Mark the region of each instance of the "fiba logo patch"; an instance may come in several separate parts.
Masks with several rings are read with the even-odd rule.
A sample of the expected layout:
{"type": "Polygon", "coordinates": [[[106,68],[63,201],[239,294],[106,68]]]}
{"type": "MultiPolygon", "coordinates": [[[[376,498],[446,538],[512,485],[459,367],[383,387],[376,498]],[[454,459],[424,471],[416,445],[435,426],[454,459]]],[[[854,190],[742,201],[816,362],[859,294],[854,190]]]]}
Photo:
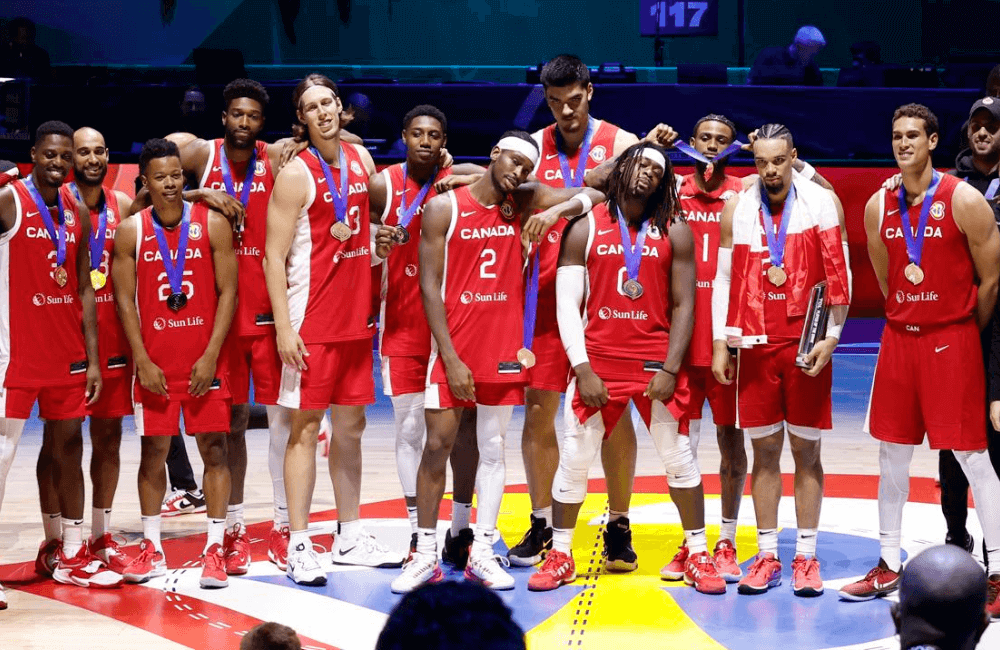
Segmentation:
{"type": "Polygon", "coordinates": [[[201,239],[202,234],[202,227],[200,223],[190,223],[189,230],[189,238],[196,241],[201,239]]]}
{"type": "Polygon", "coordinates": [[[160,317],[153,320],[153,326],[155,330],[159,331],[163,331],[166,327],[166,322],[164,318],[160,317]]]}
{"type": "Polygon", "coordinates": [[[36,293],[32,298],[32,304],[39,307],[44,305],[46,301],[46,296],[41,293],[36,293]]]}
{"type": "Polygon", "coordinates": [[[409,277],[416,277],[418,270],[416,264],[408,264],[405,268],[405,274],[409,277]]]}
{"type": "Polygon", "coordinates": [[[937,201],[932,204],[929,212],[931,217],[937,220],[942,220],[944,216],[946,210],[945,205],[942,201],[937,201]]]}
{"type": "Polygon", "coordinates": [[[647,231],[647,235],[650,239],[659,240],[662,236],[660,231],[658,227],[651,225],[647,231]]]}
{"type": "Polygon", "coordinates": [[[600,308],[598,315],[602,320],[606,320],[612,317],[612,310],[608,307],[604,307],[600,308]]]}
{"type": "Polygon", "coordinates": [[[357,175],[362,175],[363,171],[361,166],[358,161],[352,161],[350,166],[351,172],[357,175]]]}
{"type": "Polygon", "coordinates": [[[499,208],[501,215],[504,219],[509,221],[513,219],[514,213],[514,208],[513,203],[509,200],[505,200],[501,203],[499,208]]]}
{"type": "Polygon", "coordinates": [[[266,174],[266,169],[264,161],[258,159],[255,164],[255,169],[254,173],[258,176],[262,176],[266,174]]]}
{"type": "Polygon", "coordinates": [[[905,296],[903,291],[899,289],[896,293],[895,297],[898,303],[902,304],[905,300],[905,296]]]}
{"type": "Polygon", "coordinates": [[[464,291],[460,297],[460,302],[465,305],[471,304],[473,300],[473,295],[471,291],[464,291]]]}
{"type": "Polygon", "coordinates": [[[107,224],[112,225],[115,223],[116,219],[114,213],[109,210],[108,212],[107,210],[107,219],[106,217],[107,224]]]}
{"type": "Polygon", "coordinates": [[[75,218],[73,212],[69,210],[64,210],[64,221],[66,225],[71,227],[75,225],[75,218]]]}
{"type": "Polygon", "coordinates": [[[606,147],[599,145],[591,149],[590,158],[596,162],[600,163],[606,160],[607,152],[606,147]]]}
{"type": "Polygon", "coordinates": [[[548,241],[552,244],[556,244],[559,240],[560,236],[560,233],[554,231],[550,231],[547,236],[548,241]]]}

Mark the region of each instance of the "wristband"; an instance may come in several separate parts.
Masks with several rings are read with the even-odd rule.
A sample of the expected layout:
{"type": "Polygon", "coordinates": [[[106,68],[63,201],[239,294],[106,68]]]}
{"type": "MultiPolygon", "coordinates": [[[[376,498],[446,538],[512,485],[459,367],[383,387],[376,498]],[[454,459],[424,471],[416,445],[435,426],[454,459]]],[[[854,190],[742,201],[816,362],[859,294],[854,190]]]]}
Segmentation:
{"type": "Polygon", "coordinates": [[[678,373],[669,370],[664,367],[664,368],[661,369],[662,371],[675,377],[677,377],[678,373]]]}
{"type": "Polygon", "coordinates": [[[810,180],[814,178],[816,174],[815,168],[805,161],[802,161],[803,167],[799,172],[800,175],[806,179],[810,180]]]}
{"type": "Polygon", "coordinates": [[[589,196],[585,192],[580,192],[573,196],[572,198],[580,201],[583,207],[583,212],[580,214],[585,214],[589,212],[593,209],[593,203],[589,196]]]}

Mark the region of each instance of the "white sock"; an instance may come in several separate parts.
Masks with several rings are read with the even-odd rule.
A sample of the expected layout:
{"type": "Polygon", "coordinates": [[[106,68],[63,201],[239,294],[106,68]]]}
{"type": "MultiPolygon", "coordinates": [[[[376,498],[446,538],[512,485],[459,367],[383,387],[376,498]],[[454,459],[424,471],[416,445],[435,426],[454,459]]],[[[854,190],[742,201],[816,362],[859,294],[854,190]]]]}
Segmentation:
{"type": "Polygon", "coordinates": [[[900,549],[902,516],[909,490],[909,468],[914,447],[910,445],[882,442],[879,450],[880,474],[878,500],[880,549],[882,558],[890,570],[897,572],[901,569],[901,553],[900,549]]]}
{"type": "Polygon", "coordinates": [[[226,530],[233,530],[238,523],[245,531],[244,505],[241,503],[236,505],[230,504],[227,508],[227,514],[225,522],[225,526],[226,530]]]}
{"type": "Polygon", "coordinates": [[[279,529],[289,525],[287,501],[284,484],[283,473],[284,456],[290,434],[290,410],[286,408],[277,406],[266,406],[269,430],[269,441],[268,466],[272,480],[274,520],[274,528],[279,529]]]}
{"type": "Polygon", "coordinates": [[[62,528],[63,552],[64,557],[69,558],[75,557],[82,547],[83,543],[83,520],[77,520],[62,518],[62,528]]]}
{"type": "Polygon", "coordinates": [[[92,508],[92,538],[96,540],[102,537],[108,530],[110,522],[111,509],[97,508],[92,508]]]}
{"type": "Polygon", "coordinates": [[[43,513],[42,518],[45,537],[45,542],[53,540],[60,540],[62,536],[62,527],[61,513],[43,513]]]}
{"type": "Polygon", "coordinates": [[[735,544],[735,540],[737,528],[737,519],[727,519],[723,517],[721,521],[719,540],[729,540],[735,544]]]}
{"type": "Polygon", "coordinates": [[[417,552],[422,554],[436,556],[437,552],[437,531],[433,528],[417,528],[418,535],[417,540],[417,552]]]}
{"type": "Polygon", "coordinates": [[[303,552],[312,549],[312,543],[307,530],[303,530],[299,531],[290,531],[289,546],[289,552],[303,552]]]}
{"type": "Polygon", "coordinates": [[[976,513],[982,528],[986,550],[986,560],[991,575],[996,574],[1000,568],[1000,510],[996,507],[1000,498],[1000,481],[986,451],[976,452],[955,452],[955,456],[962,468],[969,482],[976,506],[976,513]]]}
{"type": "Polygon", "coordinates": [[[546,523],[546,526],[551,527],[552,523],[552,509],[551,505],[544,508],[536,509],[532,511],[532,515],[537,519],[544,519],[546,523]]]}
{"type": "Polygon", "coordinates": [[[480,550],[482,553],[487,551],[492,554],[494,533],[496,529],[486,529],[478,525],[474,531],[474,545],[481,545],[480,550]]]}
{"type": "Polygon", "coordinates": [[[901,567],[901,552],[900,548],[901,542],[901,533],[898,529],[894,531],[880,531],[879,535],[880,539],[880,545],[881,557],[890,570],[895,572],[899,572],[901,567]]]}
{"type": "Polygon", "coordinates": [[[563,553],[570,554],[571,551],[574,529],[570,528],[566,529],[557,528],[553,527],[553,548],[563,553]]]}
{"type": "Polygon", "coordinates": [[[466,528],[470,528],[470,524],[472,504],[470,503],[453,502],[452,510],[451,531],[453,537],[458,535],[460,531],[466,528]]]}
{"type": "Polygon", "coordinates": [[[611,510],[609,512],[609,520],[608,518],[609,523],[616,521],[621,518],[625,517],[626,519],[629,515],[629,511],[620,512],[611,510]]]}
{"type": "Polygon", "coordinates": [[[163,552],[161,537],[161,515],[156,515],[152,516],[141,516],[142,525],[144,538],[151,541],[156,551],[163,552]]]}
{"type": "Polygon", "coordinates": [[[407,506],[407,511],[408,517],[411,527],[411,532],[416,533],[418,529],[418,510],[416,506],[407,506]]]}
{"type": "Polygon", "coordinates": [[[226,519],[216,519],[209,517],[208,520],[206,545],[202,554],[207,554],[209,548],[216,544],[222,545],[226,528],[226,519]]]}
{"type": "Polygon", "coordinates": [[[685,530],[684,533],[687,546],[691,555],[707,552],[707,543],[705,527],[695,530],[685,530]]]}
{"type": "Polygon", "coordinates": [[[777,529],[758,529],[757,533],[759,553],[770,553],[777,557],[778,553],[778,538],[777,529]]]}
{"type": "Polygon", "coordinates": [[[816,552],[817,534],[817,529],[805,529],[799,528],[797,532],[796,547],[796,555],[802,555],[807,559],[815,556],[816,552]]]}
{"type": "Polygon", "coordinates": [[[360,535],[362,531],[362,523],[360,519],[348,522],[338,522],[338,537],[342,537],[345,542],[355,541],[360,535]]]}

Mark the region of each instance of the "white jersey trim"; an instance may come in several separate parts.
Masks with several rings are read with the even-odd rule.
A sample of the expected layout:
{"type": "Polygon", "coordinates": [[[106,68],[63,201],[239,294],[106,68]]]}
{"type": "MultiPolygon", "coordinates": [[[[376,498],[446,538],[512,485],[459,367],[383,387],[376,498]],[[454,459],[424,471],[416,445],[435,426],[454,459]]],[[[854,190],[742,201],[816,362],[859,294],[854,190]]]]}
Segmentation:
{"type": "Polygon", "coordinates": [[[297,158],[297,162],[302,165],[309,178],[307,201],[296,220],[295,231],[286,262],[287,297],[290,321],[293,330],[298,332],[303,324],[310,294],[312,268],[311,264],[312,242],[309,211],[316,197],[316,185],[315,180],[304,160],[297,158]]]}
{"type": "Polygon", "coordinates": [[[199,181],[199,188],[207,188],[208,177],[211,173],[215,160],[216,144],[215,140],[209,140],[210,149],[207,161],[202,175],[199,181]]]}
{"type": "MultiPolygon", "coordinates": [[[[446,299],[446,288],[448,269],[448,245],[457,225],[458,217],[458,209],[457,198],[455,192],[448,192],[446,195],[448,196],[451,204],[451,215],[448,229],[446,235],[444,250],[444,256],[442,273],[441,294],[443,304],[446,299]]],[[[431,377],[438,355],[438,346],[432,332],[431,341],[431,349],[428,364],[426,383],[425,384],[428,388],[427,394],[429,395],[433,392],[436,397],[436,390],[432,391],[431,377]]],[[[440,407],[428,405],[433,402],[429,396],[425,408],[438,408],[440,407]]]]}
{"type": "MultiPolygon", "coordinates": [[[[381,217],[382,224],[386,224],[386,220],[390,213],[393,201],[393,190],[389,168],[385,168],[380,174],[384,176],[385,180],[386,192],[385,205],[381,217]]],[[[403,183],[403,191],[405,191],[405,177],[403,183]]]]}

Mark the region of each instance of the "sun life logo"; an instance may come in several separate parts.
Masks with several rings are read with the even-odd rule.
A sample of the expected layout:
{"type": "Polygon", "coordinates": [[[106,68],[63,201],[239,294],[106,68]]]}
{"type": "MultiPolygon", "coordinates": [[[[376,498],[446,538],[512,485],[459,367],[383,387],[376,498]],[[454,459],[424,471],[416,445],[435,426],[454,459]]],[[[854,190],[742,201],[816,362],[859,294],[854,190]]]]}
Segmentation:
{"type": "Polygon", "coordinates": [[[164,318],[158,316],[153,322],[153,326],[155,330],[159,331],[163,331],[166,327],[166,322],[164,318]]]}
{"type": "Polygon", "coordinates": [[[42,293],[36,293],[32,298],[32,304],[39,307],[44,305],[46,301],[46,296],[42,293]]]}
{"type": "Polygon", "coordinates": [[[471,291],[465,291],[461,294],[460,299],[461,303],[467,305],[472,303],[473,299],[473,295],[471,291]]]}

